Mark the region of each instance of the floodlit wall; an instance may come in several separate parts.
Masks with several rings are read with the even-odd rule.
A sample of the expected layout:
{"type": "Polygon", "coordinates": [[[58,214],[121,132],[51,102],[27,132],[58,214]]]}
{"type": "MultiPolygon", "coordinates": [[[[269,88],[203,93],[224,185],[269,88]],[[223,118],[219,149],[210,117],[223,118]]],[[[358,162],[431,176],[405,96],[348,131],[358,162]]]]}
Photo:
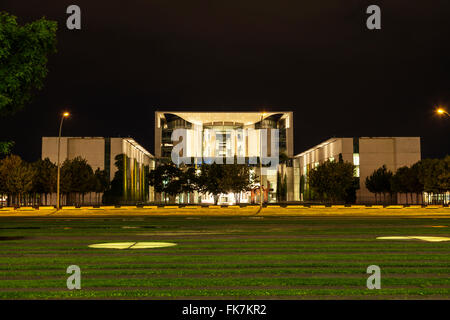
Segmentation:
{"type": "MultiPolygon", "coordinates": [[[[66,159],[73,159],[79,156],[85,159],[95,172],[97,168],[108,171],[111,182],[117,170],[115,157],[120,154],[125,154],[127,157],[127,181],[125,182],[129,191],[130,197],[134,197],[141,192],[144,182],[144,166],[149,166],[150,171],[155,166],[153,156],[131,138],[114,138],[92,137],[61,137],[60,148],[60,161],[61,165],[66,159]]],[[[53,163],[57,164],[57,145],[58,137],[42,137],[42,159],[49,158],[53,163]]],[[[150,188],[150,202],[154,199],[152,188],[150,188]]],[[[90,199],[92,195],[89,195],[85,198],[90,199]]]]}
{"type": "MultiPolygon", "coordinates": [[[[360,189],[358,192],[358,197],[361,202],[375,202],[375,196],[366,189],[365,184],[366,177],[371,175],[373,171],[386,164],[387,169],[394,173],[399,168],[403,166],[410,166],[417,162],[421,159],[420,137],[363,137],[359,139],[360,163],[360,176],[361,174],[360,189]]],[[[399,195],[398,202],[405,203],[406,199],[399,195]]]]}
{"type": "MultiPolygon", "coordinates": [[[[338,161],[340,153],[344,161],[353,163],[356,167],[355,176],[359,177],[360,183],[360,188],[356,193],[358,203],[375,203],[375,198],[374,194],[370,193],[365,186],[366,177],[371,175],[373,171],[384,165],[393,172],[403,166],[410,166],[421,159],[420,142],[420,137],[362,137],[358,138],[332,138],[296,156],[294,163],[299,166],[300,174],[295,178],[295,184],[300,184],[300,180],[302,175],[307,179],[308,172],[314,168],[319,164],[327,160],[333,160],[338,161]]],[[[399,196],[398,203],[403,203],[407,200],[399,196]]],[[[301,194],[300,199],[304,198],[305,194],[301,194]]],[[[294,192],[294,199],[297,198],[294,192]]]]}

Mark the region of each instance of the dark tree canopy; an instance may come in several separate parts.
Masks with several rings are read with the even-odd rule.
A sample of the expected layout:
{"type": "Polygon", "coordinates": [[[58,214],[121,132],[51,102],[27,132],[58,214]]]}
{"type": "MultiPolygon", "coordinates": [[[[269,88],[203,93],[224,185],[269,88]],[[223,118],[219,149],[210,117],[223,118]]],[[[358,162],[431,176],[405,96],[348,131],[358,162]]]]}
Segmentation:
{"type": "Polygon", "coordinates": [[[366,188],[371,192],[375,194],[375,199],[377,195],[383,194],[385,198],[387,193],[392,193],[392,188],[391,186],[393,174],[390,170],[387,169],[386,165],[383,166],[374,171],[370,176],[366,177],[365,184],[366,188]]]}
{"type": "Polygon", "coordinates": [[[47,20],[43,18],[33,22],[20,26],[17,22],[17,18],[5,12],[0,12],[0,115],[12,114],[22,108],[25,104],[31,100],[34,91],[42,88],[48,72],[47,65],[49,55],[56,52],[56,38],[57,22],[47,20]]]}
{"type": "Polygon", "coordinates": [[[309,174],[309,184],[311,188],[322,200],[326,199],[332,202],[339,201],[354,202],[356,189],[358,188],[358,178],[354,177],[355,166],[351,163],[342,161],[326,161],[310,171],[309,174]]]}

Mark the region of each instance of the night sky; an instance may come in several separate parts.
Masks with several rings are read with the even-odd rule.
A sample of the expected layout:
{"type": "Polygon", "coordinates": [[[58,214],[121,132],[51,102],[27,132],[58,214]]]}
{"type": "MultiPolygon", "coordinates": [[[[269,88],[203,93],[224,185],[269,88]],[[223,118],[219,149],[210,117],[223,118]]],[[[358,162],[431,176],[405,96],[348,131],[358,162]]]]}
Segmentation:
{"type": "Polygon", "coordinates": [[[154,110],[203,111],[294,111],[295,153],[299,153],[333,136],[422,136],[422,157],[442,157],[450,153],[450,120],[434,115],[434,108],[438,103],[450,110],[450,0],[419,1],[415,0],[377,1],[347,0],[298,1],[232,0],[199,1],[191,0],[104,1],[96,0],[1,0],[0,9],[19,17],[20,24],[43,17],[58,21],[58,53],[50,57],[48,74],[45,87],[24,110],[11,117],[0,119],[0,139],[16,141],[13,152],[30,161],[41,157],[41,136],[57,136],[60,111],[67,109],[73,114],[64,125],[63,136],[131,136],[153,154],[154,110]],[[366,7],[371,4],[380,5],[382,12],[382,29],[373,31],[366,29],[366,7]],[[82,12],[82,30],[67,30],[66,25],[66,7],[72,4],[80,5],[82,12]]]}

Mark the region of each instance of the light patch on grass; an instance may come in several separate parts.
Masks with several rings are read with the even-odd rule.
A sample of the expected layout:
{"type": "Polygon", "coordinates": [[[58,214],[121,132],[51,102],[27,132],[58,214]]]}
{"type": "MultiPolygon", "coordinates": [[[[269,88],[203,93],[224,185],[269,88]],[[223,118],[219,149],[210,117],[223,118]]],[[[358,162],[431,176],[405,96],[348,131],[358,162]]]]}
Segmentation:
{"type": "Polygon", "coordinates": [[[112,249],[138,249],[157,248],[168,247],[177,245],[175,243],[157,242],[122,242],[118,243],[108,243],[94,244],[87,246],[91,248],[112,249]]]}
{"type": "Polygon", "coordinates": [[[416,239],[431,242],[435,242],[450,241],[450,238],[446,237],[423,236],[422,236],[391,236],[387,237],[378,237],[375,239],[386,240],[407,240],[416,239]]]}
{"type": "Polygon", "coordinates": [[[150,236],[165,236],[194,235],[215,235],[224,234],[232,232],[238,232],[242,230],[224,230],[224,232],[215,232],[207,231],[189,230],[186,230],[182,231],[162,232],[155,231],[157,232],[145,233],[140,233],[135,235],[150,236]]]}

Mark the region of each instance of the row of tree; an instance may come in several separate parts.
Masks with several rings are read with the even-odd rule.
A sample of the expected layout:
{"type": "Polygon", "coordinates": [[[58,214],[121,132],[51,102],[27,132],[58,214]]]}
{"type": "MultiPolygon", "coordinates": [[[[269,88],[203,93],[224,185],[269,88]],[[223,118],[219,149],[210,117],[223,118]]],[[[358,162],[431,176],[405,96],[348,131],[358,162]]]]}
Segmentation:
{"type": "Polygon", "coordinates": [[[240,193],[253,189],[258,181],[256,177],[250,170],[249,165],[239,164],[203,164],[197,169],[190,167],[178,167],[171,163],[165,163],[157,167],[149,173],[149,184],[154,187],[154,191],[162,196],[165,202],[168,196],[170,200],[180,194],[189,194],[195,191],[205,194],[212,194],[216,205],[220,195],[223,194],[233,193],[237,202],[240,202],[240,193]]]}
{"type": "Polygon", "coordinates": [[[386,196],[389,196],[389,199],[392,203],[392,197],[397,194],[405,194],[407,203],[409,195],[410,203],[414,203],[413,196],[414,194],[416,203],[422,202],[421,195],[425,192],[435,194],[444,194],[450,190],[450,156],[447,156],[443,159],[424,159],[419,161],[410,167],[406,166],[401,167],[394,173],[384,165],[376,170],[366,178],[365,184],[367,189],[375,195],[376,202],[380,202],[383,195],[383,201],[386,202],[386,196]]]}
{"type": "MultiPolygon", "coordinates": [[[[0,194],[7,196],[8,205],[20,206],[21,205],[39,205],[48,204],[48,195],[52,194],[56,192],[57,166],[47,158],[43,160],[40,159],[35,162],[31,163],[26,162],[16,155],[11,155],[0,160],[0,194]]],[[[105,171],[98,169],[94,172],[85,159],[78,157],[73,159],[64,161],[61,167],[61,195],[66,204],[81,204],[85,202],[84,196],[88,193],[96,193],[97,198],[94,202],[100,203],[99,195],[109,189],[109,177],[105,171]]]]}
{"type": "MultiPolygon", "coordinates": [[[[349,162],[344,162],[341,154],[339,157],[339,161],[326,161],[309,171],[307,178],[308,187],[313,195],[311,198],[317,200],[330,202],[334,203],[338,202],[353,203],[356,201],[356,190],[359,189],[359,179],[355,175],[355,166],[349,162]]],[[[303,178],[301,182],[307,182],[303,178]]]]}

